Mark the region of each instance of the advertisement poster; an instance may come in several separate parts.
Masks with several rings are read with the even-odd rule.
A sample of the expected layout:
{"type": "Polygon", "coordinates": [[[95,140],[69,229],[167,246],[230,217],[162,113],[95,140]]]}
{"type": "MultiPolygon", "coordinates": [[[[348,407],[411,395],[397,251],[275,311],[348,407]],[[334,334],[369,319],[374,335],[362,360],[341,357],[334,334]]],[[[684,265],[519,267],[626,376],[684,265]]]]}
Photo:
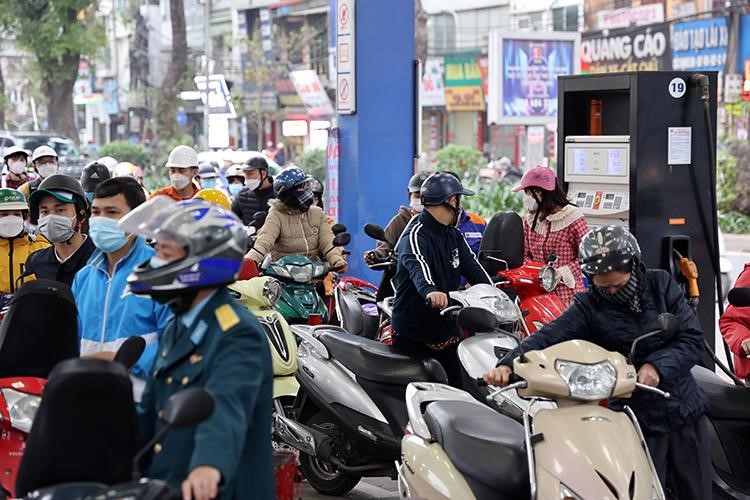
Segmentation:
{"type": "Polygon", "coordinates": [[[291,71],[289,74],[295,88],[306,108],[311,118],[326,118],[335,114],[332,104],[317,74],[312,70],[300,70],[298,71],[291,71]]]}
{"type": "Polygon", "coordinates": [[[326,154],[326,173],[325,204],[326,212],[333,220],[335,224],[339,221],[339,191],[338,187],[339,181],[339,132],[338,128],[333,128],[329,130],[326,154]]]}
{"type": "Polygon", "coordinates": [[[445,103],[447,111],[484,111],[484,93],[482,87],[482,79],[477,57],[477,53],[458,56],[445,57],[445,103]]]}
{"type": "Polygon", "coordinates": [[[674,70],[708,70],[723,71],[726,63],[728,42],[728,31],[725,17],[677,23],[673,25],[671,38],[672,56],[672,65],[674,70]]]}
{"type": "Polygon", "coordinates": [[[445,106],[445,98],[443,77],[444,79],[443,57],[429,58],[425,62],[420,91],[420,100],[422,107],[440,107],[445,106]]]}
{"type": "Polygon", "coordinates": [[[580,54],[581,62],[581,72],[586,73],[611,73],[637,71],[654,71],[671,69],[670,39],[670,30],[668,24],[644,27],[634,30],[611,30],[607,32],[598,32],[583,35],[580,54]]]}

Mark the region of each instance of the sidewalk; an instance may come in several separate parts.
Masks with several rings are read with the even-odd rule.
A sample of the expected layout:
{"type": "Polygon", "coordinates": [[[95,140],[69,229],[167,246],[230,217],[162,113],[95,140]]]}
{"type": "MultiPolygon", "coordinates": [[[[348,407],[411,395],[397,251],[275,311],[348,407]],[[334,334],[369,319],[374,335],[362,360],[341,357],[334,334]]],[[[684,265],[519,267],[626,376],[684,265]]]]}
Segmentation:
{"type": "Polygon", "coordinates": [[[724,236],[726,245],[726,252],[735,252],[750,253],[750,234],[726,234],[725,232],[724,236]]]}

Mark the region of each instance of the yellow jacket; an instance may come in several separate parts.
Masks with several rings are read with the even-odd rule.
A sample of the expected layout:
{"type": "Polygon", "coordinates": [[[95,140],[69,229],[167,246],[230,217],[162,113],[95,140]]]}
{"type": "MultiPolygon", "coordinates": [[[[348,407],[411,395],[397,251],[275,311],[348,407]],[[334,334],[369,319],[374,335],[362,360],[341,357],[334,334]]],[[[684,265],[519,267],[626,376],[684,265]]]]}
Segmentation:
{"type": "MultiPolygon", "coordinates": [[[[50,246],[49,242],[41,236],[37,236],[36,241],[32,241],[25,233],[20,236],[12,239],[0,238],[0,293],[15,293],[16,289],[15,283],[18,278],[25,270],[25,264],[28,257],[33,252],[50,246]]],[[[32,276],[25,277],[23,281],[36,279],[32,276]]]]}

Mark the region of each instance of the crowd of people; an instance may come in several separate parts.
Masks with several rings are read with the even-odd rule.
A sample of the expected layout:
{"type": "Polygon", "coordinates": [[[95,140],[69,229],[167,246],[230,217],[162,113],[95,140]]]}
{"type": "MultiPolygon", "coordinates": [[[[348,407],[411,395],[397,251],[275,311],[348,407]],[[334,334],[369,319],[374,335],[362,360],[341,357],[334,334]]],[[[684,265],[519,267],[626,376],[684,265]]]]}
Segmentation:
{"type": "MultiPolygon", "coordinates": [[[[145,473],[181,485],[186,498],[209,499],[221,488],[224,498],[273,498],[270,427],[272,370],[265,336],[258,320],[230,296],[225,287],[235,279],[243,262],[296,254],[326,261],[331,270],[346,272],[346,256],[333,243],[332,221],[324,214],[322,183],[293,166],[272,177],[266,157],[253,157],[242,165],[199,163],[195,149],[181,144],[171,151],[164,167],[170,184],[149,194],[139,166],[104,157],[85,167],[80,180],[57,172],[57,153],[46,145],[30,153],[19,148],[6,149],[0,201],[0,292],[10,297],[26,280],[52,279],[71,287],[77,303],[81,356],[110,360],[127,337],[142,336],[148,347],[131,372],[143,439],[148,440],[163,425],[156,415],[168,397],[179,390],[196,386],[210,389],[217,405],[213,416],[193,431],[174,433],[153,447],[145,473]],[[240,470],[256,470],[251,482],[240,470]],[[248,232],[257,236],[249,245],[248,232]]],[[[528,211],[523,223],[525,260],[544,261],[554,250],[559,283],[554,292],[569,307],[564,314],[525,341],[524,349],[537,349],[571,338],[585,338],[626,354],[631,339],[650,326],[657,314],[670,311],[681,319],[678,340],[668,345],[655,345],[638,360],[638,381],[667,388],[674,397],[657,413],[649,394],[635,396],[633,405],[646,430],[649,446],[662,479],[670,475],[693,491],[705,491],[706,480],[703,458],[708,441],[704,420],[706,400],[689,375],[689,367],[701,360],[701,328],[673,279],[664,272],[645,269],[636,239],[622,227],[589,228],[582,211],[570,201],[551,168],[534,166],[525,173],[515,191],[523,192],[528,211]],[[698,456],[678,471],[674,456],[698,456]]],[[[463,208],[462,198],[473,195],[452,172],[416,173],[406,185],[407,205],[401,206],[385,228],[386,239],[363,257],[369,264],[395,252],[398,262],[394,273],[384,278],[378,295],[395,294],[392,319],[394,348],[415,357],[432,357],[441,361],[452,383],[460,386],[461,373],[455,352],[462,337],[457,325],[437,312],[449,305],[448,293],[470,284],[493,282],[475,257],[486,225],[484,218],[463,208]]],[[[735,355],[743,358],[750,353],[750,319],[740,311],[730,309],[720,325],[735,355]]],[[[512,351],[485,377],[490,384],[507,385],[517,351],[512,351]]],[[[750,271],[746,267],[739,284],[750,282],[750,271]]],[[[749,366],[739,362],[740,376],[748,376],[749,366]]]]}

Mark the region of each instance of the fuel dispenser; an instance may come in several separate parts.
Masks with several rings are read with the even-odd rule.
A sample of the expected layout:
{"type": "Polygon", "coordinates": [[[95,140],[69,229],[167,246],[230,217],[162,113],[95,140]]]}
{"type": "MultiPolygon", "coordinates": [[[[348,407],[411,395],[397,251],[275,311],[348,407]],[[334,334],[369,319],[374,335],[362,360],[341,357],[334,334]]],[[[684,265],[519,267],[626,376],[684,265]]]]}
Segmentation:
{"type": "Polygon", "coordinates": [[[714,346],[716,281],[718,262],[717,226],[715,199],[715,160],[717,72],[635,72],[629,73],[559,77],[558,85],[558,177],[564,181],[570,198],[583,210],[590,226],[617,224],[627,227],[638,239],[646,267],[667,269],[690,293],[696,293],[695,287],[691,290],[680,269],[687,259],[693,259],[699,271],[697,286],[702,299],[697,305],[697,312],[709,345],[714,346]]]}

